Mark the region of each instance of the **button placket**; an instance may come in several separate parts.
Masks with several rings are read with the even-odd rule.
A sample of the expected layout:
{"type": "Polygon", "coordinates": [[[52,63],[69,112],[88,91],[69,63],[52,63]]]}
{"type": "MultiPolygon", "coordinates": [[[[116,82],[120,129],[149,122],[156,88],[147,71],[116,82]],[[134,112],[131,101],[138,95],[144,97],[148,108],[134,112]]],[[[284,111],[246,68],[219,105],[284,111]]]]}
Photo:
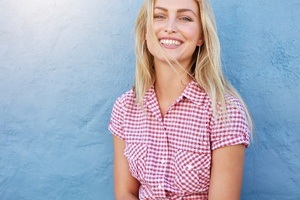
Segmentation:
{"type": "MultiPolygon", "coordinates": [[[[158,184],[157,189],[161,191],[162,194],[163,192],[165,196],[165,176],[167,168],[168,156],[168,143],[167,134],[167,130],[166,126],[164,122],[162,122],[162,129],[163,135],[161,137],[161,155],[160,162],[159,160],[160,165],[164,172],[165,173],[161,176],[159,186],[158,184]]],[[[166,195],[164,198],[165,199],[166,195]]]]}

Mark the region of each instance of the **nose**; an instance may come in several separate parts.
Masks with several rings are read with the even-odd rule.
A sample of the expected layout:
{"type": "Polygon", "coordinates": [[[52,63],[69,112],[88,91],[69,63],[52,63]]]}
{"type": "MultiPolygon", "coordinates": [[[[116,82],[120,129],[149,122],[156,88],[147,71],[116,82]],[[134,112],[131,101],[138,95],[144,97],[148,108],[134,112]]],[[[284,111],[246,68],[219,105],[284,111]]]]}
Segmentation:
{"type": "Polygon", "coordinates": [[[176,20],[174,19],[169,19],[166,24],[165,29],[164,31],[169,34],[174,33],[178,32],[177,31],[176,20]]]}

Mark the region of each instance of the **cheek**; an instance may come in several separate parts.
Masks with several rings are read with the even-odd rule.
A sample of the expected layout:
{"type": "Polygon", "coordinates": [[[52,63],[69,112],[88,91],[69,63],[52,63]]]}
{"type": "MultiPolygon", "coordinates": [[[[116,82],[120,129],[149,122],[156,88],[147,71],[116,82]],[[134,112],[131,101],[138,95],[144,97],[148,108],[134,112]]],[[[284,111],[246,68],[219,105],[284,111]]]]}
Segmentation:
{"type": "Polygon", "coordinates": [[[200,34],[200,30],[198,28],[194,27],[190,27],[185,29],[186,35],[190,38],[194,38],[195,40],[199,40],[201,36],[200,34]]]}
{"type": "Polygon", "coordinates": [[[153,25],[153,30],[156,35],[160,32],[164,30],[164,26],[163,22],[155,22],[153,25]]]}
{"type": "Polygon", "coordinates": [[[154,49],[155,49],[154,46],[153,41],[150,40],[152,39],[147,39],[146,42],[148,51],[153,55],[155,54],[154,49]]]}
{"type": "Polygon", "coordinates": [[[201,28],[197,25],[193,25],[187,24],[189,25],[184,25],[180,26],[180,29],[184,37],[185,36],[187,39],[192,40],[199,40],[201,36],[201,28]]]}
{"type": "Polygon", "coordinates": [[[151,38],[152,33],[147,33],[146,36],[146,41],[149,52],[153,55],[153,53],[154,53],[156,49],[155,48],[155,41],[152,40],[157,40],[157,39],[159,36],[159,34],[161,31],[160,27],[155,24],[154,23],[153,30],[154,34],[154,38],[151,38]]]}

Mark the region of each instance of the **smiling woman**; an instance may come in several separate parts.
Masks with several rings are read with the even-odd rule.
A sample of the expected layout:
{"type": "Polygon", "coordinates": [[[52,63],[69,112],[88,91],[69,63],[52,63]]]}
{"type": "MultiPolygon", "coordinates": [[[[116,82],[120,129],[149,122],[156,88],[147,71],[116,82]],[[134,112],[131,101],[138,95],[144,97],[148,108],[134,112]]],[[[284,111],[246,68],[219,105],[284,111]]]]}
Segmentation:
{"type": "Polygon", "coordinates": [[[207,200],[238,200],[241,188],[245,147],[249,145],[251,130],[251,120],[245,105],[238,94],[222,74],[220,63],[220,47],[213,16],[208,0],[145,0],[137,18],[136,27],[136,54],[137,58],[135,83],[133,89],[120,96],[114,106],[109,128],[114,135],[114,153],[115,195],[117,200],[139,199],[144,200],[160,199],[207,200]]]}

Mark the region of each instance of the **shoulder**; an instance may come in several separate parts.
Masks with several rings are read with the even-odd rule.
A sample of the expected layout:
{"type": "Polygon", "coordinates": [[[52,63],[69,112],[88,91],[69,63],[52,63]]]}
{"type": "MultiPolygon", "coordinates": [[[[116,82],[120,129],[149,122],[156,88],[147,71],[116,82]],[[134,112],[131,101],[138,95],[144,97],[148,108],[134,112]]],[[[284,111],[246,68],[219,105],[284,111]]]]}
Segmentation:
{"type": "Polygon", "coordinates": [[[238,125],[236,124],[243,125],[245,129],[246,127],[251,129],[251,124],[249,124],[249,117],[247,109],[242,99],[233,95],[229,94],[225,94],[224,97],[225,105],[221,105],[221,103],[217,101],[217,110],[215,114],[213,110],[211,103],[209,108],[212,113],[211,118],[212,125],[217,126],[225,126],[229,127],[234,126],[238,125]]]}
{"type": "MultiPolygon", "coordinates": [[[[240,144],[242,144],[248,147],[250,143],[251,131],[251,126],[249,123],[248,118],[247,111],[244,104],[242,100],[232,95],[224,95],[225,100],[226,108],[225,112],[218,113],[212,120],[210,126],[211,130],[212,146],[212,150],[222,147],[240,144]]],[[[223,109],[220,111],[224,111],[223,109]]]]}
{"type": "Polygon", "coordinates": [[[232,112],[236,112],[236,114],[239,114],[245,116],[246,114],[246,109],[244,104],[241,99],[238,98],[232,95],[228,94],[227,94],[224,96],[226,105],[226,109],[229,114],[232,112]]]}
{"type": "Polygon", "coordinates": [[[118,97],[113,106],[113,113],[120,113],[120,115],[127,115],[126,113],[131,112],[136,109],[137,109],[137,105],[134,91],[132,89],[124,93],[120,96],[118,97]]]}
{"type": "Polygon", "coordinates": [[[133,89],[130,90],[124,93],[120,96],[117,99],[115,103],[115,105],[118,104],[122,104],[124,106],[130,104],[132,104],[135,100],[135,95],[133,89]]]}
{"type": "Polygon", "coordinates": [[[125,126],[124,122],[126,118],[127,114],[130,109],[131,108],[127,105],[133,104],[134,100],[134,94],[132,90],[130,90],[126,92],[119,97],[117,99],[114,104],[111,115],[111,119],[109,123],[109,130],[115,135],[124,140],[125,139],[124,130],[125,126]]]}

